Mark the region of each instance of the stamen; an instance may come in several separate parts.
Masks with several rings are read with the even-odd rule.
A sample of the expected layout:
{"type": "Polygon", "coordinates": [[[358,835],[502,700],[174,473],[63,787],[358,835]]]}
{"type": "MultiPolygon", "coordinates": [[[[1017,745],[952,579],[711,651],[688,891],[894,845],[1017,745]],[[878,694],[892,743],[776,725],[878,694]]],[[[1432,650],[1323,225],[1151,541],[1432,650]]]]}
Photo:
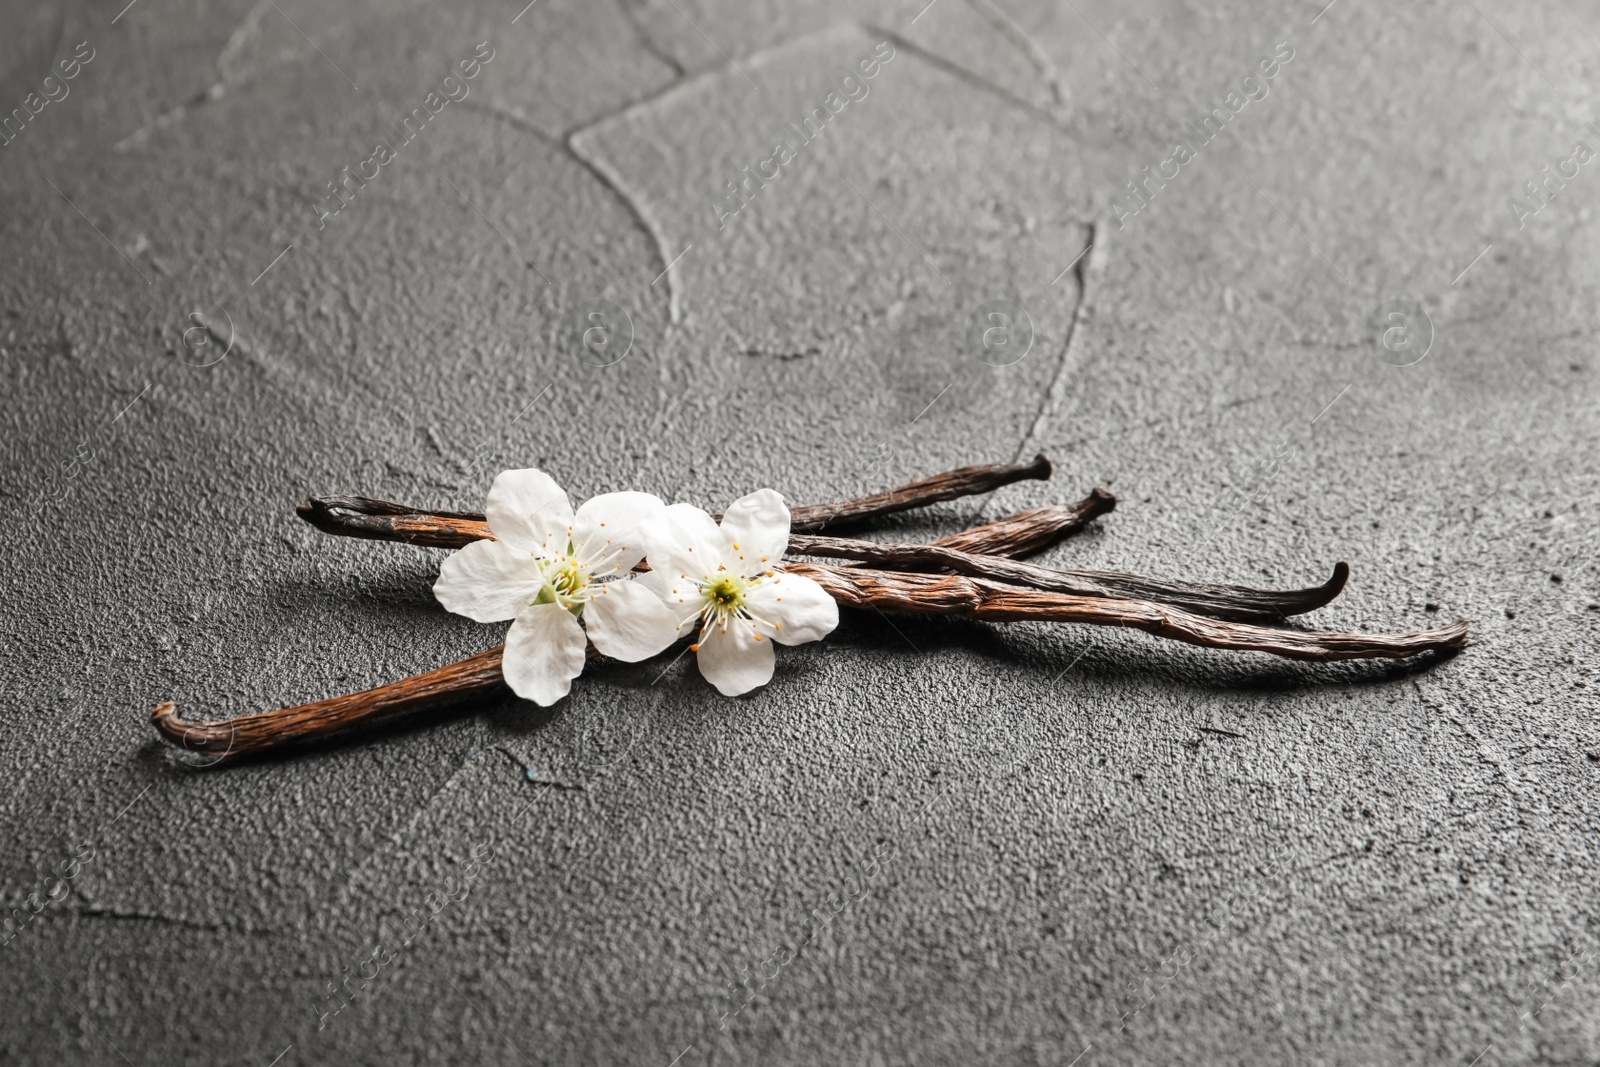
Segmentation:
{"type": "Polygon", "coordinates": [[[537,564],[544,582],[534,603],[556,603],[576,615],[599,593],[605,591],[593,579],[591,569],[570,550],[567,554],[542,556],[537,559],[537,564]]]}

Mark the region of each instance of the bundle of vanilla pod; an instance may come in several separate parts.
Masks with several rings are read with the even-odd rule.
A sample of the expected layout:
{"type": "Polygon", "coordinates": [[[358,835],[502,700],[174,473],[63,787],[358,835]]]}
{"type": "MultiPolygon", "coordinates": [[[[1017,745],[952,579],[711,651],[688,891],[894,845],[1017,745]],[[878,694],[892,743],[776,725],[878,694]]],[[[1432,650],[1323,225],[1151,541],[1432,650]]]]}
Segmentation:
{"type": "Polygon", "coordinates": [[[220,762],[321,739],[506,689],[545,706],[561,701],[589,662],[602,658],[631,662],[693,650],[702,676],[725,696],[737,696],[766,684],[773,676],[776,646],[820,640],[837,626],[840,607],[890,613],[963,616],[990,621],[1048,621],[1126,627],[1201,646],[1318,661],[1456,652],[1468,643],[1466,622],[1431,631],[1370,635],[1290,629],[1287,619],[1327,604],[1344,589],[1349,567],[1339,562],[1326,584],[1302,589],[1270,590],[1041,566],[1023,561],[1115,507],[1115,497],[1098,487],[1076,504],[1040,507],[922,544],[885,543],[836,536],[891,514],[1051,475],[1051,463],[1041,454],[1029,463],[964,467],[878,494],[827,504],[792,507],[770,487],[742,496],[719,515],[636,491],[601,494],[575,508],[551,475],[537,469],[505,470],[493,480],[483,513],[428,511],[365,497],[315,498],[297,509],[301,517],[325,533],[457,550],[444,560],[433,591],[444,608],[485,623],[510,622],[505,643],[464,660],[367,691],[232,719],[184,721],[170,701],[155,708],[152,722],[167,741],[220,762]]]}

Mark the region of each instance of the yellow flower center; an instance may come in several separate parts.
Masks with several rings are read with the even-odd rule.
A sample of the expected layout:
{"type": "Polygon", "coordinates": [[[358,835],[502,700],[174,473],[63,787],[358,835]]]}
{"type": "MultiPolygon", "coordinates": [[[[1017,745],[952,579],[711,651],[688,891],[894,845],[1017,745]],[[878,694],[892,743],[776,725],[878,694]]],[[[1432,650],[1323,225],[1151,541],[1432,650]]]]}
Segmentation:
{"type": "Polygon", "coordinates": [[[592,596],[590,571],[578,559],[570,549],[564,556],[539,558],[537,562],[545,583],[532,603],[537,604],[557,603],[576,615],[581,614],[583,607],[592,596]]]}
{"type": "Polygon", "coordinates": [[[702,588],[701,592],[706,604],[705,611],[719,622],[727,617],[736,613],[743,607],[749,582],[741,577],[725,572],[707,582],[702,588]]]}

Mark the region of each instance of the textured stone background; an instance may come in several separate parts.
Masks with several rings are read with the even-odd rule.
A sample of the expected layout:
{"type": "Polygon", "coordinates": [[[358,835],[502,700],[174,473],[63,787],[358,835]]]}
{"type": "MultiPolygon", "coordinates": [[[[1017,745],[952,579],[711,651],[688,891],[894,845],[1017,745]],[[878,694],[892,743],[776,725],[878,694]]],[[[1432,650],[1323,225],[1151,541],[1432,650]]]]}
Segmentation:
{"type": "MultiPolygon", "coordinates": [[[[1596,682],[1597,165],[1587,166],[1521,227],[1508,199],[1599,134],[1600,9],[1578,0],[1199,2],[556,0],[450,3],[101,0],[8,7],[0,21],[0,109],[16,108],[82,40],[95,57],[0,155],[4,498],[0,887],[8,910],[60,895],[0,944],[0,1060],[21,1063],[918,1063],[1594,1063],[1600,1055],[1596,682]],[[186,769],[152,738],[148,709],[171,697],[193,715],[240,714],[376,684],[488,647],[499,634],[440,611],[428,593],[439,552],[321,537],[292,515],[310,493],[358,492],[444,507],[476,507],[495,469],[546,466],[579,496],[629,486],[714,507],[759,484],[814,502],[1042,449],[1058,459],[1056,480],[1007,488],[985,506],[989,517],[1108,485],[1118,511],[1046,558],[1078,565],[1298,586],[1348,559],[1355,580],[1316,625],[1399,630],[1466,616],[1475,646],[1433,669],[1300,666],[1086,629],[851,619],[827,642],[783,653],[774,683],[746,700],[721,700],[686,663],[595,671],[555,710],[507,702],[293,759],[208,773],[186,769]],[[750,205],[718,229],[717,197],[882,40],[894,60],[750,205]],[[1144,210],[1118,225],[1113,199],[1281,42],[1294,59],[1144,210]],[[482,41],[495,50],[483,73],[322,230],[313,205],[482,41]],[[1003,297],[1030,313],[1035,343],[1016,365],[989,367],[967,337],[974,310],[1003,297]],[[572,319],[600,299],[631,317],[632,350],[613,367],[586,364],[572,319]],[[1391,299],[1420,304],[1411,363],[1374,343],[1369,319],[1391,299]],[[198,308],[217,336],[182,334],[198,308]]],[[[900,532],[945,533],[976,516],[978,502],[940,507],[900,532]]]]}

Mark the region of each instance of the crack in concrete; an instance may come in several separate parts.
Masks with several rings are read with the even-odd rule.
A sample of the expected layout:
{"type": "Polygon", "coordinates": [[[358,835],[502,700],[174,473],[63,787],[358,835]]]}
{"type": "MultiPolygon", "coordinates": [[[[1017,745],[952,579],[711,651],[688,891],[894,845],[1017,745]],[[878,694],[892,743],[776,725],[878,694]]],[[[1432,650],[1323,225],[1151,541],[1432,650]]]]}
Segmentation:
{"type": "MultiPolygon", "coordinates": [[[[625,104],[616,112],[600,117],[558,137],[547,133],[518,111],[491,103],[467,101],[461,103],[461,108],[480,112],[504,122],[563,152],[585,169],[623,204],[637,225],[652,240],[666,276],[669,321],[675,324],[680,322],[679,292],[672,262],[664,237],[641,207],[623,188],[619,177],[601,165],[597,157],[592,159],[579,150],[576,138],[596,125],[637,105],[641,100],[625,104]]],[[[680,81],[671,83],[668,89],[685,83],[680,81]]]]}
{"type": "MultiPolygon", "coordinates": [[[[1043,436],[1047,431],[1052,415],[1060,405],[1066,393],[1071,356],[1079,325],[1086,314],[1090,297],[1089,280],[1102,268],[1104,258],[1101,250],[1100,225],[1092,222],[1087,225],[1087,246],[1070,268],[1077,282],[1077,301],[1070,320],[1055,371],[1034,419],[1019,445],[1016,454],[1017,460],[1042,450],[1043,436]]],[[[983,520],[997,491],[992,491],[983,497],[974,512],[974,522],[983,520]]]]}
{"type": "Polygon", "coordinates": [[[244,17],[230,34],[214,63],[224,82],[242,79],[252,72],[247,69],[235,73],[234,64],[240,59],[246,46],[259,30],[261,21],[273,6],[272,0],[257,0],[246,13],[244,17]]]}
{"type": "Polygon", "coordinates": [[[768,358],[786,362],[817,356],[821,353],[820,347],[814,345],[803,348],[791,349],[769,348],[758,346],[746,346],[739,349],[741,354],[749,357],[768,358]]]}
{"type": "Polygon", "coordinates": [[[1088,246],[1072,268],[1077,283],[1078,295],[1076,305],[1068,326],[1055,372],[1031,427],[1019,445],[1016,455],[1019,459],[1042,449],[1044,436],[1048,431],[1050,420],[1065,399],[1074,343],[1089,305],[1091,279],[1102,267],[1104,258],[1101,252],[1101,226],[1091,222],[1088,227],[1088,246]]]}
{"type": "Polygon", "coordinates": [[[1454,724],[1471,738],[1475,744],[1478,757],[1493,768],[1504,782],[1508,797],[1508,801],[1514,814],[1521,816],[1523,812],[1517,801],[1526,794],[1518,777],[1498,750],[1491,744],[1466,720],[1428,699],[1419,682],[1414,678],[1410,680],[1419,700],[1423,705],[1454,724]]]}
{"type": "MultiPolygon", "coordinates": [[[[823,38],[843,28],[853,27],[867,36],[883,38],[937,70],[994,96],[1055,128],[1064,128],[1061,118],[973,71],[908,39],[897,32],[874,23],[844,20],[742,55],[738,61],[740,65],[755,68],[768,56],[812,39],[823,38]]],[[[716,67],[684,73],[681,77],[635,99],[621,103],[564,131],[562,136],[569,139],[638,108],[660,102],[698,81],[721,77],[720,64],[716,67]]]]}
{"type": "Polygon", "coordinates": [[[682,78],[686,73],[686,69],[675,57],[663,50],[638,21],[638,12],[635,5],[628,0],[616,0],[624,18],[628,23],[636,40],[645,51],[670,69],[676,78],[682,78]]]}
{"type": "Polygon", "coordinates": [[[604,165],[598,153],[593,159],[581,152],[578,140],[581,132],[565,136],[564,143],[568,151],[626,206],[642,229],[650,236],[656,247],[666,281],[669,322],[675,325],[681,321],[679,286],[676,273],[677,265],[662,233],[645,212],[640,204],[624,189],[621,177],[604,165]]]}
{"type": "Polygon", "coordinates": [[[1064,113],[1070,105],[1070,94],[1061,80],[1059,73],[1050,57],[1036,41],[1006,12],[992,0],[967,0],[969,6],[987,21],[1025,57],[1046,84],[1057,107],[1064,113]]]}
{"type": "MultiPolygon", "coordinates": [[[[261,21],[272,8],[271,0],[257,0],[230,34],[214,63],[219,76],[217,81],[188,100],[171,107],[113,145],[113,152],[124,153],[147,142],[150,137],[185,118],[191,109],[201,107],[222,98],[228,87],[242,84],[261,70],[278,64],[269,63],[262,67],[234,69],[245,48],[258,33],[261,21]]],[[[310,46],[292,52],[280,54],[279,63],[298,61],[314,53],[310,46]]]]}
{"type": "Polygon", "coordinates": [[[875,24],[857,23],[860,28],[869,34],[886,38],[898,49],[902,49],[931,66],[959,80],[983,90],[1055,128],[1065,128],[1065,123],[1062,118],[975,72],[892,31],[875,24]]]}
{"type": "MultiPolygon", "coordinates": [[[[624,187],[622,176],[612,171],[598,152],[587,154],[578,140],[602,125],[647,105],[659,103],[684,90],[698,80],[720,76],[715,69],[687,75],[674,60],[672,64],[681,76],[656,90],[597,115],[553,138],[519,113],[493,104],[461,105],[495,116],[552,144],[561,145],[626,206],[638,224],[654,241],[666,280],[669,321],[675,325],[681,321],[680,288],[676,274],[676,264],[664,235],[641,205],[624,187]]],[[[755,67],[766,56],[810,39],[823,37],[843,27],[854,27],[866,35],[882,37],[935,69],[986,92],[1058,129],[1065,126],[1064,119],[1018,96],[994,82],[912,42],[897,33],[871,23],[845,21],[742,55],[739,62],[755,67]]],[[[1046,77],[1059,104],[1066,104],[1066,91],[1058,82],[1049,58],[1041,52],[1035,60],[1042,60],[1050,72],[1046,77]]],[[[1082,292],[1085,264],[1076,266],[1082,292]]],[[[631,24],[634,14],[627,9],[626,0],[620,0],[631,24]]],[[[653,42],[644,46],[654,54],[653,42]]],[[[1020,28],[1010,24],[1019,35],[1020,28]]],[[[1095,236],[1091,225],[1091,243],[1095,236]]]]}
{"type": "Polygon", "coordinates": [[[70,913],[80,918],[103,919],[122,921],[149,922],[214,933],[229,933],[261,938],[274,936],[275,931],[206,922],[152,912],[146,912],[130,909],[88,904],[79,907],[70,913]]]}
{"type": "MultiPolygon", "coordinates": [[[[256,35],[268,13],[277,11],[277,5],[270,0],[257,0],[234,28],[214,62],[219,76],[218,80],[183,103],[177,104],[114,144],[113,152],[122,153],[143,145],[154,134],[185,118],[191,111],[221,99],[229,88],[237,88],[268,69],[298,62],[320,54],[316,44],[309,43],[279,49],[275,57],[255,66],[246,66],[241,61],[246,47],[256,35]]],[[[344,22],[338,22],[318,33],[326,40],[344,32],[348,28],[344,22]]],[[[424,6],[425,0],[415,0],[387,14],[393,16],[405,14],[424,6]]]]}

